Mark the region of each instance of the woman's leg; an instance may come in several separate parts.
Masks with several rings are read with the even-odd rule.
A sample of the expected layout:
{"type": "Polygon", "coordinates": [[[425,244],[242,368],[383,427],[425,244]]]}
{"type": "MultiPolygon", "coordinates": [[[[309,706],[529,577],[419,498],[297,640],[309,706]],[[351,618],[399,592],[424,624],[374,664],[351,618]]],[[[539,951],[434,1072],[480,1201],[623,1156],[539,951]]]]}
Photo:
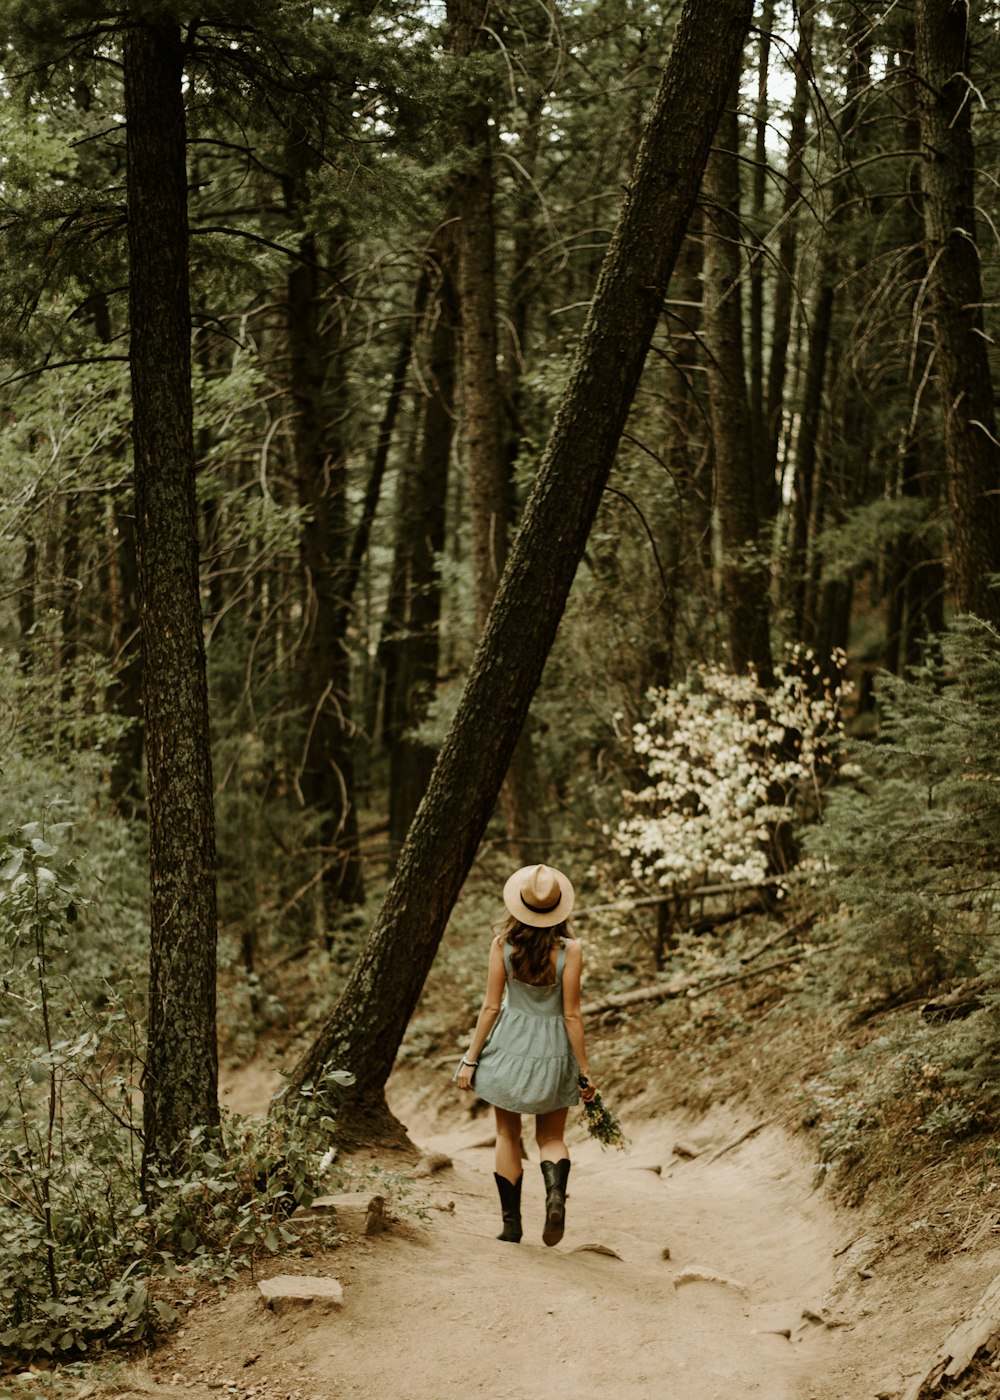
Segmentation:
{"type": "Polygon", "coordinates": [[[536,1116],[536,1137],[540,1154],[540,1165],[546,1189],[546,1214],[542,1237],[544,1243],[549,1247],[561,1241],[565,1226],[566,1189],[570,1167],[569,1155],[565,1142],[565,1126],[568,1110],[564,1108],[536,1116]]]}
{"type": "Polygon", "coordinates": [[[515,1184],[522,1174],[521,1141],[521,1114],[495,1107],[496,1127],[495,1170],[497,1175],[515,1184]]]}
{"type": "Polygon", "coordinates": [[[540,1160],[557,1161],[568,1159],[569,1155],[565,1142],[565,1128],[568,1112],[568,1108],[561,1108],[548,1113],[536,1115],[536,1139],[539,1150],[540,1160]]]}
{"type": "Polygon", "coordinates": [[[503,1241],[518,1243],[522,1236],[521,1213],[521,1191],[523,1179],[521,1156],[521,1115],[496,1107],[495,1112],[496,1122],[495,1179],[502,1207],[503,1228],[498,1238],[503,1241]]]}

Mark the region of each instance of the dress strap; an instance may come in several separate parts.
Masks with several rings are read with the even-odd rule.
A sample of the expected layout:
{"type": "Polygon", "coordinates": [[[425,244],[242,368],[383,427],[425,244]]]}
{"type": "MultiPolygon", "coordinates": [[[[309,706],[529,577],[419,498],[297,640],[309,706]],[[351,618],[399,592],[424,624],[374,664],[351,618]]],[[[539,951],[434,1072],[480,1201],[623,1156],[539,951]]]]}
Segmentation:
{"type": "Polygon", "coordinates": [[[505,942],[503,946],[503,960],[506,974],[509,979],[513,976],[513,970],[511,960],[511,954],[509,945],[505,942]]]}
{"type": "Polygon", "coordinates": [[[561,980],[566,958],[566,943],[565,939],[561,939],[557,957],[555,972],[555,982],[558,984],[561,980]]]}

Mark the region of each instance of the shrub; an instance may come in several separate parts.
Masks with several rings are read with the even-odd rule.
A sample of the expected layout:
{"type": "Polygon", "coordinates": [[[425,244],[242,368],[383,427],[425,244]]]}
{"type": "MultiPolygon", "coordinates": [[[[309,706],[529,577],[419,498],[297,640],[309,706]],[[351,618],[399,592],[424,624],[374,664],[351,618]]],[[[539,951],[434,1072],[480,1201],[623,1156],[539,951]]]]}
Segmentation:
{"type": "Polygon", "coordinates": [[[622,794],[631,812],[613,832],[613,846],[627,858],[637,882],[654,881],[663,889],[683,889],[707,881],[760,883],[794,863],[796,828],[818,814],[821,790],[829,780],[833,762],[831,742],[840,733],[840,680],[827,681],[812,656],[796,651],[780,671],[774,690],[763,690],[751,675],[735,676],[709,665],[696,668],[685,682],[670,689],[651,691],[648,719],[633,728],[632,748],[650,781],[639,790],[622,794]]]}
{"type": "MultiPolygon", "coordinates": [[[[293,1238],[282,1223],[296,1205],[309,1202],[325,1165],[332,1122],[318,1106],[320,1096],[307,1093],[264,1120],[226,1118],[222,1130],[196,1130],[176,1155],[174,1171],[153,1181],[144,1200],[140,1182],[141,1136],[133,1117],[141,1066],[141,1030],[132,1009],[137,998],[127,976],[105,979],[101,996],[95,996],[91,972],[82,981],[89,995],[79,996],[70,945],[80,942],[87,905],[80,897],[81,871],[63,852],[70,824],[33,822],[11,830],[0,850],[0,926],[8,1049],[0,1073],[0,1347],[22,1352],[64,1353],[145,1338],[176,1315],[164,1291],[164,1274],[229,1275],[263,1250],[276,1250],[293,1238]]],[[[332,1072],[327,1078],[335,1089],[346,1077],[332,1072]]]]}
{"type": "Polygon", "coordinates": [[[993,991],[988,994],[1000,1014],[1000,964],[992,937],[1000,898],[1000,637],[986,624],[969,618],[942,637],[940,657],[905,679],[885,675],[876,686],[881,715],[879,742],[855,747],[855,783],[831,793],[824,823],[809,835],[808,849],[825,863],[831,888],[845,910],[848,933],[842,943],[841,974],[856,984],[859,976],[880,986],[928,988],[951,976],[980,969],[988,974],[993,991]]]}

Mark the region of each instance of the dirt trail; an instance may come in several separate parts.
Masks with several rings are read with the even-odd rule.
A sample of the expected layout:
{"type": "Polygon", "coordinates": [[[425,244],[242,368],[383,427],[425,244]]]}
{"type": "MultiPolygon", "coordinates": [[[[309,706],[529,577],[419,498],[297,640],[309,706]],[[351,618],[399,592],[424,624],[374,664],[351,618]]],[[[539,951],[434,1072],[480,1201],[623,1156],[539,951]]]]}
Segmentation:
{"type": "Polygon", "coordinates": [[[405,1120],[422,1149],[448,1154],[454,1165],[418,1183],[424,1218],[402,1213],[399,1228],[312,1260],[294,1260],[295,1272],[330,1272],[344,1284],[344,1308],[333,1314],[264,1312],[253,1288],[240,1287],[219,1304],[193,1312],[184,1330],[133,1383],[137,1392],[249,1396],[253,1400],[331,1400],[349,1396],[386,1400],[437,1400],[480,1393],[494,1400],[585,1400],[589,1397],[642,1400],[673,1393],[691,1400],[726,1400],[757,1395],[773,1400],[850,1400],[875,1394],[871,1387],[838,1382],[844,1333],[803,1318],[804,1309],[818,1312],[833,1281],[834,1252],[846,1242],[831,1204],[811,1187],[810,1163],[799,1145],[773,1126],[713,1159],[748,1124],[722,1111],[697,1125],[639,1124],[629,1154],[605,1152],[575,1131],[566,1236],[556,1249],[541,1243],[542,1181],[535,1160],[525,1164],[525,1238],[518,1247],[495,1240],[499,1223],[485,1119],[422,1135],[413,1112],[405,1120]],[[732,1281],[673,1282],[693,1267],[732,1281]],[[696,1158],[681,1160],[672,1151],[678,1139],[702,1149],[696,1158]],[[599,1245],[620,1257],[583,1248],[599,1245]]]}

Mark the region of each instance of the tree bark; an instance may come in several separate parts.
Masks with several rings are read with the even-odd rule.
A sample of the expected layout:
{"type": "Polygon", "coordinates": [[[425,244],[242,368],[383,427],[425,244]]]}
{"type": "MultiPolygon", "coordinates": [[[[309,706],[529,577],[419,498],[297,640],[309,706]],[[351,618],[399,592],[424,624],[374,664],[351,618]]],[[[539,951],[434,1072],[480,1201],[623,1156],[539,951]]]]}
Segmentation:
{"type": "Polygon", "coordinates": [[[791,510],[790,540],[786,564],[786,576],[794,640],[813,644],[817,628],[815,617],[807,615],[808,547],[816,505],[820,427],[833,313],[834,292],[832,282],[823,280],[815,299],[809,330],[804,389],[795,454],[794,491],[791,510]]]}
{"type": "Polygon", "coordinates": [[[61,698],[64,704],[72,702],[75,686],[74,673],[80,647],[80,602],[82,557],[81,548],[81,502],[76,492],[71,489],[66,496],[62,533],[63,537],[61,629],[62,644],[59,657],[61,698]]]}
{"type": "Polygon", "coordinates": [[[38,556],[37,543],[32,533],[25,536],[17,603],[19,636],[18,653],[18,665],[22,673],[27,674],[32,670],[34,654],[34,630],[36,622],[36,592],[38,556]]]}
{"type": "Polygon", "coordinates": [[[291,1087],[320,1082],[325,1065],[349,1069],[358,1077],[342,1112],[348,1129],[369,1130],[387,1118],[383,1088],[451,911],[473,859],[555,635],[607,479],[663,303],[670,275],[694,202],[719,114],[733,83],[751,15],[751,0],[686,0],[677,29],[672,53],[653,105],[617,227],[608,250],[576,358],[451,730],[409,834],[381,911],[338,1004],[290,1075],[291,1087]]]}
{"type": "Polygon", "coordinates": [[[754,155],[751,204],[749,225],[755,248],[749,265],[749,404],[757,513],[760,522],[773,518],[776,513],[778,501],[773,462],[769,461],[766,449],[766,412],[764,354],[764,313],[765,271],[763,221],[767,182],[767,131],[769,116],[768,80],[775,0],[764,0],[758,28],[759,37],[757,97],[754,118],[754,155]]]}
{"type": "MultiPolygon", "coordinates": [[[[870,69],[873,40],[867,15],[861,10],[848,14],[846,93],[840,131],[841,160],[847,173],[832,183],[825,239],[816,276],[817,288],[809,334],[807,365],[795,460],[794,494],[786,572],[795,640],[822,651],[831,616],[819,616],[832,600],[819,600],[819,565],[812,546],[820,528],[836,512],[824,457],[820,450],[825,390],[831,359],[835,307],[843,279],[841,242],[852,208],[850,196],[858,178],[851,169],[860,144],[863,103],[870,88],[870,69]]],[[[843,425],[827,435],[841,438],[843,425]]],[[[861,407],[848,405],[856,420],[861,407]]],[[[822,652],[821,664],[828,664],[828,653],[822,652]]]]}
{"type": "MultiPolygon", "coordinates": [[[[509,504],[506,460],[503,447],[501,393],[497,361],[497,310],[493,151],[489,106],[484,95],[474,91],[463,106],[456,133],[463,163],[450,205],[458,214],[454,225],[462,355],[462,388],[470,489],[470,508],[477,633],[482,632],[506,557],[509,504]]],[[[486,51],[488,40],[486,28],[488,0],[448,0],[452,52],[461,59],[486,51]]]]}
{"type": "Polygon", "coordinates": [[[109,515],[113,552],[110,568],[110,623],[109,649],[115,677],[108,688],[106,703],[126,721],[127,727],[110,751],[109,798],[114,809],[127,816],[136,816],[140,805],[138,781],[141,774],[144,744],[142,713],[141,623],[139,617],[135,519],[133,499],[124,500],[124,491],[116,491],[110,506],[109,515]]]}
{"type": "Polygon", "coordinates": [[[386,674],[385,733],[390,753],[390,846],[395,860],[428,784],[437,751],[412,737],[412,731],[426,716],[437,687],[441,601],[439,562],[444,549],[447,489],[454,423],[455,298],[448,238],[440,249],[441,283],[433,305],[426,380],[431,390],[425,404],[419,453],[405,474],[400,497],[393,571],[395,608],[394,633],[386,638],[383,649],[386,674]]]}
{"type": "Polygon", "coordinates": [[[700,211],[694,211],[671,278],[667,349],[663,362],[664,431],[659,453],[664,469],[664,491],[658,501],[655,528],[663,570],[654,617],[649,627],[638,692],[644,695],[650,686],[670,686],[676,677],[679,621],[685,615],[689,627],[700,634],[704,611],[713,611],[711,544],[712,486],[704,411],[693,386],[704,365],[701,343],[702,254],[703,244],[700,211]]]}
{"type": "MultiPolygon", "coordinates": [[[[908,196],[902,206],[903,246],[909,245],[905,283],[911,290],[911,315],[919,348],[910,356],[907,385],[912,406],[911,421],[902,429],[894,490],[896,497],[925,500],[930,517],[939,510],[945,475],[936,462],[938,455],[925,440],[925,427],[915,412],[929,358],[933,355],[932,328],[922,325],[921,303],[928,272],[923,239],[922,195],[917,164],[910,164],[907,175],[908,196]]],[[[944,628],[943,606],[945,593],[944,565],[939,551],[928,546],[926,522],[914,532],[908,532],[886,551],[885,564],[888,610],[883,665],[900,676],[919,663],[929,639],[944,628]]],[[[919,98],[912,60],[916,48],[914,23],[908,18],[903,26],[902,45],[897,62],[906,114],[903,130],[903,148],[907,151],[919,150],[920,136],[919,98]]]]}
{"type": "MultiPolygon", "coordinates": [[[[140,785],[144,744],[142,705],[141,650],[136,551],[134,483],[130,481],[113,487],[107,509],[107,545],[106,590],[108,631],[106,648],[112,669],[112,679],[104,694],[106,707],[124,721],[124,730],[108,751],[108,794],[111,808],[127,818],[137,818],[142,807],[140,785]]],[[[105,347],[111,344],[114,334],[108,295],[102,291],[93,293],[88,302],[98,343],[105,347]]]]}
{"type": "Polygon", "coordinates": [[[809,107],[813,10],[802,10],[799,19],[799,36],[795,60],[795,89],[789,123],[788,150],[777,257],[778,271],[773,298],[771,340],[767,379],[762,478],[771,488],[771,498],[765,497],[765,512],[768,518],[774,518],[780,506],[779,458],[784,412],[786,374],[794,304],[798,235],[797,207],[800,203],[807,118],[809,107]]]}
{"type": "MultiPolygon", "coordinates": [[[[458,123],[456,136],[466,164],[457,177],[451,205],[458,215],[454,226],[462,353],[462,390],[469,469],[472,555],[477,634],[481,636],[508,552],[508,535],[513,515],[508,458],[504,445],[502,388],[498,366],[496,244],[494,200],[494,144],[489,103],[483,93],[475,90],[464,104],[458,123]]],[[[533,817],[539,806],[530,731],[526,726],[514,751],[500,796],[507,835],[517,858],[528,861],[533,817]]],[[[461,59],[486,51],[491,41],[487,28],[490,0],[447,0],[452,52],[461,59]]]]}
{"type": "Polygon", "coordinates": [[[186,149],[182,51],[179,27],[171,22],[154,20],[126,28],[124,40],[130,338],[137,523],[137,564],[149,797],[151,898],[149,1028],[143,1084],[144,1182],[154,1164],[166,1162],[195,1126],[217,1124],[215,832],[205,659],[201,617],[192,417],[186,149]]]}
{"type": "MultiPolygon", "coordinates": [[[[303,602],[306,620],[298,661],[299,702],[304,708],[304,734],[298,768],[299,793],[304,806],[318,814],[325,903],[329,909],[337,901],[354,905],[364,899],[355,792],[350,660],[344,633],[345,611],[341,602],[348,583],[348,536],[345,450],[336,424],[343,415],[329,412],[328,393],[342,393],[344,370],[344,328],[321,331],[321,277],[337,282],[346,253],[334,240],[331,259],[322,267],[316,236],[305,232],[299,242],[300,257],[289,274],[287,288],[287,327],[293,412],[293,447],[299,500],[306,512],[300,543],[305,595],[303,602]]],[[[287,151],[289,206],[300,213],[308,200],[304,185],[309,163],[302,136],[293,134],[287,151]]]]}
{"type": "Polygon", "coordinates": [[[708,380],[716,475],[716,496],[723,560],[723,594],[728,626],[730,662],[739,675],[752,667],[762,687],[772,686],[774,677],[769,632],[769,569],[761,549],[754,450],[754,436],[746,384],[741,297],[742,277],[738,124],[736,106],[739,91],[735,86],[728,105],[719,122],[716,143],[706,168],[705,191],[707,201],[704,272],[705,290],[705,340],[709,355],[708,380]]]}
{"type": "Polygon", "coordinates": [[[917,7],[916,54],[920,82],[925,232],[932,319],[935,331],[937,380],[943,408],[948,491],[951,514],[951,580],[957,611],[974,613],[996,626],[1000,625],[1000,591],[990,585],[989,576],[1000,571],[1000,449],[982,308],[983,296],[975,220],[973,106],[980,100],[969,73],[969,5],[961,0],[921,0],[917,7]]]}

